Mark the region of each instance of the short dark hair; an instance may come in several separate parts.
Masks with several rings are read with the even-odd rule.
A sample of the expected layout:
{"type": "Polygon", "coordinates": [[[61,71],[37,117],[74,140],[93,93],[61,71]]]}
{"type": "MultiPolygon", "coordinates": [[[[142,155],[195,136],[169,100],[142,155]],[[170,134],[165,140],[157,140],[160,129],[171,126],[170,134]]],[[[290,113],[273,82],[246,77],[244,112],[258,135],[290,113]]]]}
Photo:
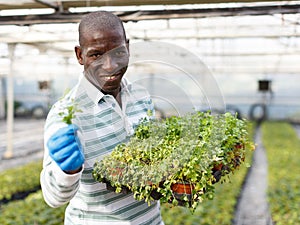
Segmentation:
{"type": "Polygon", "coordinates": [[[119,27],[123,30],[124,38],[125,41],[126,39],[126,35],[124,27],[122,22],[120,18],[112,13],[107,11],[98,11],[87,14],[83,17],[79,25],[78,31],[79,33],[79,44],[82,45],[83,43],[83,34],[87,31],[91,31],[94,29],[115,29],[119,27]]]}

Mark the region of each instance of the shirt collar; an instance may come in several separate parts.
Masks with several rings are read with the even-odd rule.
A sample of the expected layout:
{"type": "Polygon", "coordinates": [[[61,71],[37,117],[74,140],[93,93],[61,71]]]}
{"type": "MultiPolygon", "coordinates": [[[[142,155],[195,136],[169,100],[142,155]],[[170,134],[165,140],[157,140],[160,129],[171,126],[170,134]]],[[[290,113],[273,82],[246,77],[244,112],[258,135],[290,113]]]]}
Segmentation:
{"type": "Polygon", "coordinates": [[[128,81],[124,76],[121,82],[121,92],[130,92],[132,87],[132,83],[128,81]]]}
{"type": "Polygon", "coordinates": [[[90,99],[96,104],[103,98],[104,94],[95,87],[92,83],[88,81],[84,75],[83,75],[80,81],[84,89],[84,90],[90,99]]]}

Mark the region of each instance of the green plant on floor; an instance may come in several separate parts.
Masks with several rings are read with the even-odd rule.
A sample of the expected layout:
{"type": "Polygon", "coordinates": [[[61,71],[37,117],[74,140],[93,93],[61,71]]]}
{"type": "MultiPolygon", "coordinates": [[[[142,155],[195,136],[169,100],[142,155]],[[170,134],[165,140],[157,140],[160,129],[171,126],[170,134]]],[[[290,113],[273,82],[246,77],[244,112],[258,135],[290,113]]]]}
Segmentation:
{"type": "Polygon", "coordinates": [[[299,209],[300,201],[300,191],[299,187],[300,179],[300,169],[299,165],[300,157],[300,140],[297,136],[296,132],[290,124],[282,122],[267,122],[262,125],[263,143],[266,150],[268,162],[268,199],[272,218],[276,225],[289,225],[300,224],[300,213],[299,209]]]}
{"type": "Polygon", "coordinates": [[[238,168],[244,159],[246,150],[253,149],[253,143],[249,140],[246,125],[246,121],[238,119],[229,113],[222,115],[213,115],[210,113],[199,112],[181,117],[173,117],[162,120],[148,120],[144,119],[136,130],[134,136],[126,143],[118,145],[113,152],[102,160],[95,163],[93,174],[94,178],[100,182],[106,182],[110,186],[114,187],[116,192],[120,192],[126,190],[133,192],[134,196],[137,200],[144,200],[150,204],[152,199],[159,199],[163,202],[170,202],[174,205],[181,205],[195,209],[198,203],[206,199],[212,199],[214,195],[214,183],[218,180],[215,175],[215,172],[219,172],[221,176],[231,173],[238,168]],[[183,191],[179,192],[179,183],[183,187],[183,191]]]}
{"type": "Polygon", "coordinates": [[[31,194],[25,199],[11,202],[5,205],[1,206],[0,211],[0,225],[10,225],[14,224],[19,225],[59,225],[63,224],[64,218],[64,212],[67,205],[57,208],[51,208],[45,203],[43,199],[42,192],[38,190],[38,192],[31,194]]]}
{"type": "Polygon", "coordinates": [[[30,191],[39,188],[40,184],[40,180],[39,173],[41,171],[42,167],[42,163],[43,162],[40,161],[36,162],[32,162],[25,165],[6,170],[0,173],[0,187],[1,185],[0,194],[0,201],[5,199],[6,200],[10,200],[14,194],[30,191]]]}

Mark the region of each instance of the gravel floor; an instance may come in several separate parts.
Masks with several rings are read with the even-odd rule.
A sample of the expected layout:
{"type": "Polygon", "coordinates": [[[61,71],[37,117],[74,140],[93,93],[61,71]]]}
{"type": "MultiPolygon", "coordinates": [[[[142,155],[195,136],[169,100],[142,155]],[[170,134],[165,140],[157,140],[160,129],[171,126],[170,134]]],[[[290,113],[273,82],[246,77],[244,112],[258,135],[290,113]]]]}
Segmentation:
{"type": "Polygon", "coordinates": [[[261,131],[259,127],[256,132],[255,141],[257,147],[254,153],[253,159],[253,163],[248,174],[238,203],[236,212],[235,216],[234,225],[273,225],[269,211],[266,194],[267,186],[267,161],[265,151],[262,144],[261,137],[261,131]]]}
{"type": "Polygon", "coordinates": [[[300,140],[300,124],[294,124],[293,126],[295,130],[296,131],[299,138],[300,140]]]}

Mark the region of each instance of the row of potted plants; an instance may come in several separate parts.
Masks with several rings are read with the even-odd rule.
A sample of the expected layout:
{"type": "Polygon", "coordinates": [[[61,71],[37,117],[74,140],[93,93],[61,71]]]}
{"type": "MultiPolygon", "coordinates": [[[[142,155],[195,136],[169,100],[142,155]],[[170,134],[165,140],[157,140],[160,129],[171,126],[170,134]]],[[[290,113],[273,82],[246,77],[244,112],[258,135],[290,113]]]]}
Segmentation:
{"type": "Polygon", "coordinates": [[[102,160],[95,163],[93,173],[94,178],[98,181],[107,183],[107,188],[119,192],[132,192],[137,200],[144,200],[150,204],[152,200],[158,200],[195,209],[198,203],[206,199],[212,199],[214,195],[214,184],[220,180],[224,175],[229,175],[243,163],[245,156],[245,150],[254,149],[253,143],[249,140],[245,120],[240,120],[235,116],[228,113],[220,115],[213,115],[209,112],[198,112],[180,117],[173,117],[162,120],[150,120],[144,119],[136,130],[134,136],[126,143],[118,145],[113,152],[102,160]]]}

